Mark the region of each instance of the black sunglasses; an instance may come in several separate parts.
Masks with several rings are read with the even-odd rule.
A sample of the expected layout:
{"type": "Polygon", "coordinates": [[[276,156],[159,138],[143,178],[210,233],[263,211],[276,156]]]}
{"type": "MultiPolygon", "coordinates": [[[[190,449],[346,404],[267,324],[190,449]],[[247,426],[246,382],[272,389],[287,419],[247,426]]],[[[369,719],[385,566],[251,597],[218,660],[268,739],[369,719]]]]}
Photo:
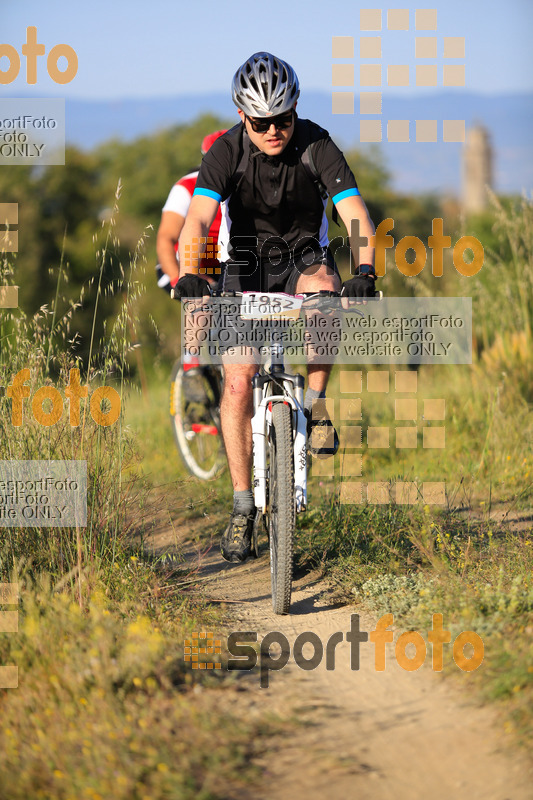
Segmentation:
{"type": "Polygon", "coordinates": [[[278,129],[287,129],[293,124],[293,111],[292,109],[279,115],[265,118],[253,118],[245,115],[249,122],[254,132],[259,133],[264,133],[268,131],[271,125],[273,125],[278,129]]]}

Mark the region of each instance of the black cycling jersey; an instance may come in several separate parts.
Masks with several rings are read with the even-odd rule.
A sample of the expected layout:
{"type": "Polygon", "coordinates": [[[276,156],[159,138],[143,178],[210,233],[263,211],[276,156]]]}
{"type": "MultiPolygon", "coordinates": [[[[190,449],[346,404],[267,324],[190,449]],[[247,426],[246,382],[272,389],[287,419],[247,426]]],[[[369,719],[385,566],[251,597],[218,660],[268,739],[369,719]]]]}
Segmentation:
{"type": "Polygon", "coordinates": [[[235,175],[242,157],[244,124],[240,123],[216,140],[203,159],[194,194],[206,195],[222,202],[222,222],[219,237],[222,261],[244,262],[264,266],[295,261],[312,242],[323,249],[328,245],[325,203],[301,160],[301,153],[309,141],[313,142],[312,156],[319,178],[334,203],[346,197],[360,194],[355,178],[342,153],[333,142],[326,131],[311,121],[296,118],[294,133],[280,156],[268,156],[251,143],[249,160],[236,188],[235,175]]]}

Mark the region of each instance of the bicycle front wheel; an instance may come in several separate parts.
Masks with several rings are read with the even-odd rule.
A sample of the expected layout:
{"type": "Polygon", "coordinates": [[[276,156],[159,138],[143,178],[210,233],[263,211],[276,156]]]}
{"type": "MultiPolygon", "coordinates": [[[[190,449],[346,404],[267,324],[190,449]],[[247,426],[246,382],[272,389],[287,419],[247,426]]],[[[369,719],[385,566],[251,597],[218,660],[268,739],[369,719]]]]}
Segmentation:
{"type": "Polygon", "coordinates": [[[289,614],[291,596],[293,557],[293,540],[295,528],[295,502],[292,421],[292,410],[290,405],[280,402],[273,404],[269,443],[269,525],[272,597],[273,610],[277,614],[289,614]]]}
{"type": "Polygon", "coordinates": [[[190,473],[201,480],[211,480],[223,469],[225,463],[223,442],[220,429],[219,406],[221,394],[221,372],[214,367],[196,367],[192,370],[185,371],[181,362],[177,360],[172,371],[170,393],[170,410],[171,424],[176,444],[185,465],[190,473]]]}

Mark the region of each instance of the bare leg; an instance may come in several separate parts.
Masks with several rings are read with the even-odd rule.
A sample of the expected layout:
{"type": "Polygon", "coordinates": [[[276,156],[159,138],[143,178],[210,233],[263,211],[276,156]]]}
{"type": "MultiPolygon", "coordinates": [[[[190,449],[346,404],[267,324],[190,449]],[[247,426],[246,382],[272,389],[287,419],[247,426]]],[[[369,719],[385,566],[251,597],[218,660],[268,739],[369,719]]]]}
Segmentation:
{"type": "Polygon", "coordinates": [[[221,425],[234,491],[243,491],[251,488],[252,452],[252,437],[251,420],[253,411],[251,379],[257,370],[256,364],[225,364],[224,390],[221,402],[221,425]]]}
{"type": "MultiPolygon", "coordinates": [[[[339,276],[332,272],[331,268],[324,265],[313,265],[300,275],[296,288],[296,292],[312,292],[324,290],[331,291],[340,291],[341,287],[341,282],[339,276]]],[[[327,384],[333,364],[323,363],[317,362],[308,364],[308,384],[310,388],[318,391],[322,391],[326,389],[327,384]]]]}

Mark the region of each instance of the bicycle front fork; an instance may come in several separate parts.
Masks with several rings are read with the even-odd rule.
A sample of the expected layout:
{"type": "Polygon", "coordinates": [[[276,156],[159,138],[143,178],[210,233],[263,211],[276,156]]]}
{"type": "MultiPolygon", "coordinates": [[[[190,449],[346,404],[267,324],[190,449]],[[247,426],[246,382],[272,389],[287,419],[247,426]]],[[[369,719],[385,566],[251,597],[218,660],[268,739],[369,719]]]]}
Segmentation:
{"type": "Polygon", "coordinates": [[[304,379],[300,374],[283,377],[284,394],[267,395],[267,387],[272,381],[271,376],[256,374],[252,380],[253,388],[253,402],[254,414],[252,418],[253,458],[253,470],[254,474],[253,485],[255,506],[265,514],[267,510],[267,482],[268,478],[267,459],[267,449],[272,413],[272,404],[276,402],[286,402],[292,407],[293,451],[296,512],[306,511],[307,502],[307,423],[303,406],[303,393],[304,379]]]}

